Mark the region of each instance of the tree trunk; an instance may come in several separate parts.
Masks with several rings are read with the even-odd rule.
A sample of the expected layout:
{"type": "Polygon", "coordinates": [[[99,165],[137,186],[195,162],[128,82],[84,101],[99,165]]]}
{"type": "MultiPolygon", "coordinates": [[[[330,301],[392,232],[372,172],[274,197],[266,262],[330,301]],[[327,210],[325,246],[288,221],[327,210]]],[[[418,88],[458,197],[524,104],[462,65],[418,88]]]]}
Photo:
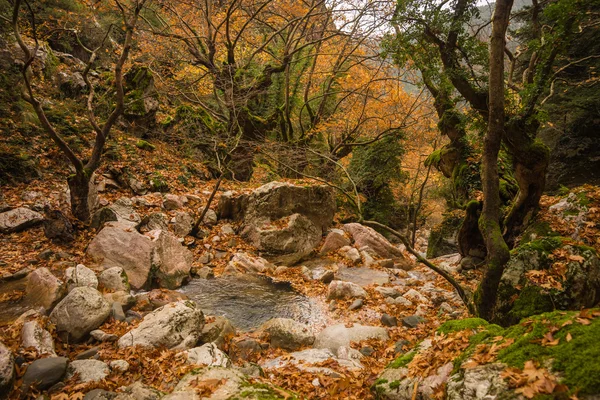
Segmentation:
{"type": "Polygon", "coordinates": [[[73,216],[79,220],[87,223],[91,218],[91,204],[93,204],[93,199],[90,199],[90,195],[94,196],[91,189],[91,173],[89,175],[82,171],[78,171],[75,175],[70,176],[68,179],[68,184],[70,191],[71,208],[73,216]]]}
{"type": "Polygon", "coordinates": [[[490,42],[489,77],[489,111],[488,130],[484,139],[482,182],[484,197],[483,210],[479,221],[480,231],[482,232],[487,250],[486,270],[475,297],[475,301],[479,316],[488,320],[492,319],[497,296],[497,289],[506,263],[510,256],[508,247],[503,238],[500,226],[500,209],[501,203],[499,191],[498,155],[504,132],[504,58],[505,36],[513,0],[497,0],[492,25],[492,33],[490,42]]]}

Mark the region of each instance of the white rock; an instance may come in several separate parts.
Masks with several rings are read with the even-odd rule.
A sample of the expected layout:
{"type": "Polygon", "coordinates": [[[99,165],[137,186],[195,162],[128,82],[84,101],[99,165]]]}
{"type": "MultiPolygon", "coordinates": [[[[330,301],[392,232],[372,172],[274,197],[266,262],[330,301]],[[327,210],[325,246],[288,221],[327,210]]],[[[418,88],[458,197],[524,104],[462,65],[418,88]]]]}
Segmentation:
{"type": "Polygon", "coordinates": [[[187,363],[192,364],[210,366],[229,367],[231,366],[231,362],[228,356],[213,343],[207,343],[201,346],[185,351],[187,358],[187,363]]]}
{"type": "Polygon", "coordinates": [[[97,382],[107,377],[110,371],[108,365],[103,362],[98,360],[89,359],[87,360],[75,360],[70,362],[67,369],[66,379],[69,379],[78,373],[78,382],[84,383],[89,382],[97,382]]]}
{"type": "Polygon", "coordinates": [[[70,267],[66,269],[65,274],[65,282],[67,286],[67,290],[70,292],[73,289],[77,287],[89,287],[97,289],[98,285],[98,280],[94,272],[82,264],[79,264],[75,267],[70,267]]]}
{"type": "Polygon", "coordinates": [[[126,372],[129,368],[130,366],[128,362],[124,360],[112,360],[114,361],[110,361],[109,365],[111,370],[117,372],[122,373],[126,372]]]}
{"type": "Polygon", "coordinates": [[[316,348],[326,348],[337,354],[339,348],[343,346],[346,347],[350,347],[351,342],[359,342],[368,339],[388,340],[389,336],[386,329],[382,327],[366,326],[355,324],[350,328],[347,327],[343,324],[338,324],[329,327],[320,332],[316,337],[313,347],[316,348]]]}
{"type": "Polygon", "coordinates": [[[37,320],[24,322],[21,333],[21,347],[26,348],[32,347],[37,351],[38,355],[48,354],[52,356],[56,356],[53,339],[50,333],[42,327],[37,320]]]}
{"type": "Polygon", "coordinates": [[[103,288],[112,291],[116,292],[120,291],[124,291],[128,292],[130,290],[130,286],[128,280],[127,275],[124,269],[120,267],[113,267],[105,270],[99,275],[99,285],[103,288]]]}

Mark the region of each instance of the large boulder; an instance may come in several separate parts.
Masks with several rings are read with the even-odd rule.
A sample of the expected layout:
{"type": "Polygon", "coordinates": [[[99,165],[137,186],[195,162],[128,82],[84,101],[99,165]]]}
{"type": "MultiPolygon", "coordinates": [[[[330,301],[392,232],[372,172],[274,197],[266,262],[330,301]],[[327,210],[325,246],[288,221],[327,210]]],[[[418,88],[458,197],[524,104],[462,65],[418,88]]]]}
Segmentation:
{"type": "Polygon", "coordinates": [[[158,235],[154,242],[154,246],[153,263],[156,269],[155,276],[160,286],[169,289],[175,289],[181,286],[183,282],[189,278],[193,259],[193,255],[187,248],[183,246],[175,236],[167,231],[159,231],[158,235]]]}
{"type": "Polygon", "coordinates": [[[201,334],[204,323],[204,316],[202,312],[193,301],[185,300],[168,304],[156,310],[145,316],[142,322],[135,328],[124,335],[119,339],[118,343],[121,348],[138,345],[142,347],[157,347],[164,346],[168,348],[175,348],[182,349],[193,348],[196,344],[201,334]]]}
{"type": "Polygon", "coordinates": [[[56,278],[47,268],[43,267],[35,270],[28,275],[27,289],[26,290],[28,303],[33,306],[41,306],[47,311],[51,310],[61,299],[65,293],[65,287],[62,281],[56,278]]]}
{"type": "Polygon", "coordinates": [[[91,257],[93,261],[107,269],[115,266],[123,268],[127,275],[131,287],[137,290],[147,287],[151,278],[150,274],[152,269],[152,257],[154,248],[154,244],[150,238],[139,233],[128,225],[114,224],[108,224],[101,230],[91,242],[87,249],[87,254],[91,257]]]}
{"type": "Polygon", "coordinates": [[[44,220],[44,217],[39,213],[24,207],[20,207],[4,212],[0,213],[0,233],[5,233],[18,232],[39,224],[44,220]]]}
{"type": "Polygon", "coordinates": [[[258,330],[266,336],[268,336],[271,346],[288,350],[297,350],[304,346],[309,346],[313,344],[315,338],[308,326],[300,323],[288,318],[273,318],[262,325],[258,330]]]}
{"type": "Polygon", "coordinates": [[[230,192],[224,193],[221,197],[217,208],[219,218],[229,218],[242,221],[242,228],[241,235],[275,262],[288,263],[294,263],[307,256],[319,243],[323,234],[331,224],[335,210],[335,195],[333,189],[327,186],[301,186],[279,182],[271,182],[255,190],[249,194],[236,195],[230,192]]]}
{"type": "Polygon", "coordinates": [[[393,245],[383,236],[370,227],[364,226],[358,223],[350,223],[343,226],[343,230],[351,236],[354,242],[355,248],[364,249],[369,253],[374,256],[385,259],[392,259],[396,261],[403,261],[405,258],[401,250],[393,245]]]}
{"type": "Polygon", "coordinates": [[[15,367],[14,358],[10,349],[0,342],[0,399],[6,399],[13,387],[13,383],[15,376],[15,367]]]}
{"type": "Polygon", "coordinates": [[[110,304],[106,301],[100,292],[93,288],[87,287],[77,287],[72,290],[54,309],[50,315],[50,320],[56,325],[56,329],[59,334],[66,335],[71,341],[78,341],[84,338],[88,333],[97,328],[108,318],[111,308],[110,304]]]}
{"type": "Polygon", "coordinates": [[[354,323],[352,327],[347,327],[343,324],[338,324],[326,328],[316,336],[313,347],[316,348],[325,348],[336,354],[341,347],[349,348],[352,341],[353,342],[358,342],[369,339],[388,340],[389,336],[386,329],[382,327],[366,326],[354,323]]]}
{"type": "Polygon", "coordinates": [[[495,320],[502,325],[518,323],[520,319],[556,309],[565,310],[575,310],[592,307],[600,302],[600,260],[594,250],[588,247],[566,244],[560,237],[546,237],[522,245],[510,253],[511,257],[504,270],[498,290],[498,299],[495,320]]]}

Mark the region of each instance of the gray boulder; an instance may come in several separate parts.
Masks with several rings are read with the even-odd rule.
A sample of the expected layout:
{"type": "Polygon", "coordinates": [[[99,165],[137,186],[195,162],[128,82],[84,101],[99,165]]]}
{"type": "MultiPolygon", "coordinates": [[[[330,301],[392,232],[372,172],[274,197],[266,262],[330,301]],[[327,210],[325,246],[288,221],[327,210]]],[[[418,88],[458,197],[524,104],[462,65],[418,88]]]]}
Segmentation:
{"type": "Polygon", "coordinates": [[[41,390],[45,390],[62,380],[66,372],[68,363],[68,359],[64,357],[50,357],[36,360],[29,365],[23,377],[23,388],[27,389],[31,387],[41,390]]]}
{"type": "Polygon", "coordinates": [[[87,254],[91,257],[93,261],[105,268],[109,268],[117,266],[123,268],[127,275],[130,285],[137,290],[144,288],[148,285],[151,278],[150,273],[152,269],[152,258],[154,247],[152,240],[136,231],[129,226],[118,224],[107,224],[96,236],[91,242],[87,249],[87,254]]]}
{"type": "Polygon", "coordinates": [[[113,267],[103,271],[99,276],[99,285],[104,289],[116,292],[120,291],[124,291],[128,292],[130,289],[130,287],[127,275],[124,269],[120,267],[113,267]]]}
{"type": "Polygon", "coordinates": [[[15,376],[15,369],[14,358],[10,349],[0,342],[0,399],[7,398],[9,394],[12,390],[15,376]]]}
{"type": "Polygon", "coordinates": [[[155,275],[160,286],[169,289],[175,289],[181,286],[183,282],[189,278],[193,259],[192,253],[185,247],[184,247],[174,235],[167,231],[160,231],[154,242],[153,264],[156,269],[155,275]]]}
{"type": "Polygon", "coordinates": [[[72,290],[54,309],[50,315],[50,319],[56,326],[57,332],[63,335],[67,335],[70,340],[78,341],[84,338],[88,333],[97,328],[108,318],[111,308],[110,304],[103,298],[102,294],[95,289],[88,287],[77,287],[72,290]]]}
{"type": "Polygon", "coordinates": [[[309,346],[313,344],[315,338],[308,326],[300,323],[288,318],[273,318],[262,325],[259,330],[263,335],[268,336],[271,346],[288,350],[297,350],[304,346],[309,346]]]}
{"type": "Polygon", "coordinates": [[[43,267],[35,270],[28,275],[27,287],[26,290],[28,303],[33,306],[41,306],[47,311],[51,310],[61,299],[65,293],[65,288],[63,282],[56,278],[47,268],[43,267]]]}
{"type": "Polygon", "coordinates": [[[67,290],[70,291],[76,287],[84,287],[82,286],[90,287],[96,289],[98,288],[98,280],[94,272],[82,264],[79,264],[75,267],[69,267],[65,272],[65,282],[67,286],[67,290]]]}
{"type": "Polygon", "coordinates": [[[20,207],[4,212],[0,213],[0,233],[9,233],[22,231],[39,224],[45,219],[42,214],[24,207],[20,207]]]}
{"type": "Polygon", "coordinates": [[[204,325],[204,316],[202,312],[193,301],[182,300],[177,302],[168,304],[157,309],[144,317],[143,321],[135,328],[121,337],[118,342],[119,347],[123,348],[131,346],[154,347],[164,346],[168,348],[172,348],[185,349],[194,347],[198,341],[204,325]]]}
{"type": "Polygon", "coordinates": [[[77,381],[81,383],[94,382],[98,382],[106,378],[110,372],[109,367],[107,364],[101,361],[92,359],[86,360],[75,360],[70,363],[67,369],[66,379],[69,379],[77,374],[78,376],[77,381]]]}

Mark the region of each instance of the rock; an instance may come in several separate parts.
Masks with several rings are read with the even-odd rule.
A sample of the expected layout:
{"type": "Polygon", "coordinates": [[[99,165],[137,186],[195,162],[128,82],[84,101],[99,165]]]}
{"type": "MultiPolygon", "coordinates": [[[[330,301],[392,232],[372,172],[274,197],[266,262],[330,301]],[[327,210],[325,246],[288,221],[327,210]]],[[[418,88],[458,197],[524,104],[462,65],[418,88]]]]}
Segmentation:
{"type": "Polygon", "coordinates": [[[91,331],[99,327],[108,317],[111,309],[110,305],[97,290],[89,287],[77,287],[72,290],[54,309],[50,315],[50,320],[56,325],[56,329],[59,334],[66,334],[70,340],[77,341],[81,340],[91,331]]]}
{"type": "Polygon", "coordinates": [[[67,289],[69,292],[76,287],[89,287],[97,289],[98,285],[98,280],[94,272],[82,264],[79,264],[75,267],[68,268],[65,272],[65,282],[67,286],[67,289]]]}
{"type": "Polygon", "coordinates": [[[39,390],[44,390],[48,389],[56,383],[62,380],[67,370],[68,359],[63,357],[50,357],[36,360],[29,365],[23,377],[23,388],[27,389],[28,388],[33,387],[39,390]]]}
{"type": "Polygon", "coordinates": [[[207,264],[211,262],[213,258],[209,251],[205,251],[200,257],[197,261],[202,264],[207,264]]]}
{"type": "Polygon", "coordinates": [[[251,338],[246,338],[233,343],[233,347],[235,350],[234,354],[238,355],[242,359],[247,359],[251,356],[263,350],[261,344],[258,340],[251,338]]]}
{"type": "Polygon", "coordinates": [[[405,293],[404,293],[403,297],[411,301],[418,303],[429,303],[430,301],[427,297],[422,294],[414,289],[410,289],[405,293]]]}
{"type": "Polygon", "coordinates": [[[189,235],[192,230],[194,222],[194,219],[189,213],[181,211],[177,211],[171,222],[174,234],[178,237],[184,237],[189,235]]]}
{"type": "Polygon", "coordinates": [[[401,250],[393,245],[383,236],[370,227],[367,227],[357,223],[350,223],[343,226],[343,230],[353,238],[355,247],[360,248],[365,248],[374,256],[387,259],[400,260],[406,260],[401,250]]]}
{"type": "Polygon", "coordinates": [[[187,197],[167,193],[167,194],[164,195],[163,203],[163,207],[167,210],[175,210],[183,207],[187,201],[187,197]]]}
{"type": "Polygon", "coordinates": [[[226,236],[230,236],[235,235],[235,231],[231,225],[229,224],[224,224],[220,229],[222,235],[226,236]]]}
{"type": "Polygon", "coordinates": [[[99,210],[93,215],[91,224],[92,228],[99,229],[103,227],[105,223],[113,221],[125,226],[134,227],[141,223],[141,217],[135,211],[133,207],[133,203],[131,199],[126,197],[121,197],[112,204],[99,210]]]}
{"type": "Polygon", "coordinates": [[[215,277],[214,272],[210,267],[206,266],[203,267],[194,271],[193,272],[196,277],[202,279],[212,279],[215,277]]]}
{"type": "Polygon", "coordinates": [[[117,266],[123,268],[127,274],[128,280],[132,288],[138,290],[148,286],[151,278],[150,273],[152,269],[153,262],[152,257],[154,249],[154,244],[151,239],[139,233],[133,229],[125,225],[116,224],[116,225],[109,224],[102,229],[91,242],[87,249],[87,254],[97,263],[104,267],[105,269],[117,266]]]}
{"type": "Polygon", "coordinates": [[[374,290],[378,292],[384,296],[385,297],[397,298],[400,294],[399,290],[397,288],[393,287],[387,287],[379,286],[374,288],[374,290]]]}
{"type": "Polygon", "coordinates": [[[513,250],[501,278],[498,290],[498,299],[496,317],[495,321],[505,325],[518,323],[522,318],[557,309],[564,310],[576,310],[592,307],[600,301],[600,260],[594,251],[588,247],[565,244],[559,237],[546,237],[523,245],[513,250]],[[546,271],[553,267],[556,260],[550,256],[554,250],[560,251],[564,256],[565,267],[560,287],[549,290],[545,290],[530,281],[527,276],[530,271],[546,271]]]}
{"type": "Polygon", "coordinates": [[[128,292],[130,289],[130,287],[127,275],[124,269],[120,267],[113,267],[105,270],[100,274],[98,279],[99,285],[103,289],[116,292],[123,291],[128,292]]]}
{"type": "Polygon", "coordinates": [[[344,246],[337,252],[354,264],[359,264],[362,260],[360,253],[357,249],[350,246],[344,246]]]}
{"type": "Polygon", "coordinates": [[[335,276],[335,272],[331,270],[322,269],[314,271],[313,270],[312,277],[313,279],[321,282],[325,284],[329,284],[330,283],[334,280],[335,276]]]}
{"type": "Polygon", "coordinates": [[[95,346],[95,347],[90,348],[79,353],[75,356],[76,361],[77,360],[98,359],[98,355],[99,347],[95,346]]]}
{"type": "Polygon", "coordinates": [[[479,266],[483,264],[484,260],[475,257],[469,256],[465,256],[460,262],[460,267],[465,270],[470,270],[475,269],[479,266]]]}
{"type": "Polygon", "coordinates": [[[98,382],[106,378],[110,372],[108,365],[102,361],[96,360],[75,360],[70,363],[67,369],[67,373],[66,378],[69,379],[77,374],[78,376],[77,381],[81,383],[94,382],[98,382]]]}
{"type": "Polygon", "coordinates": [[[371,346],[364,346],[359,350],[362,355],[367,356],[367,357],[372,355],[375,351],[371,346]]]}
{"type": "Polygon", "coordinates": [[[231,369],[220,367],[209,367],[197,370],[184,376],[174,389],[172,393],[162,398],[164,400],[170,400],[199,399],[197,392],[197,387],[216,387],[210,394],[203,395],[201,399],[212,400],[221,400],[241,398],[252,399],[279,399],[292,398],[292,395],[279,388],[277,392],[267,384],[260,384],[254,385],[249,382],[242,373],[235,369],[231,369]],[[214,382],[221,382],[215,386],[214,382]]]}
{"type": "Polygon", "coordinates": [[[378,379],[373,389],[377,394],[379,399],[391,400],[419,398],[420,399],[431,399],[436,398],[435,395],[439,388],[445,384],[453,368],[453,364],[449,362],[438,368],[435,372],[423,379],[421,378],[408,377],[408,368],[389,368],[385,369],[378,379]]]}
{"type": "Polygon", "coordinates": [[[459,252],[458,235],[459,230],[464,218],[465,212],[456,212],[454,213],[445,214],[443,221],[438,225],[431,229],[430,235],[428,241],[427,253],[426,255],[428,259],[434,258],[459,252]]]}
{"type": "Polygon", "coordinates": [[[248,273],[264,273],[271,269],[275,268],[273,265],[263,258],[259,257],[253,257],[246,253],[242,252],[239,252],[234,255],[229,264],[237,270],[241,272],[248,273]]]}
{"type": "Polygon", "coordinates": [[[146,294],[147,300],[151,306],[151,309],[156,309],[168,304],[177,302],[179,301],[188,300],[188,297],[184,294],[176,291],[165,289],[154,289],[146,294]]]}
{"type": "Polygon", "coordinates": [[[351,243],[350,239],[346,237],[343,230],[337,229],[331,229],[327,235],[325,240],[319,252],[320,255],[324,255],[337,250],[345,246],[349,246],[351,243]]]}
{"type": "Polygon", "coordinates": [[[113,342],[117,340],[118,340],[118,336],[114,334],[109,334],[101,330],[97,329],[90,332],[90,336],[94,338],[96,340],[100,342],[113,342]]]}
{"type": "Polygon", "coordinates": [[[402,296],[399,296],[395,298],[387,297],[385,299],[386,303],[391,304],[403,306],[405,307],[409,307],[413,305],[413,303],[409,300],[402,296]]]}
{"type": "Polygon", "coordinates": [[[218,208],[219,218],[231,218],[242,222],[241,235],[272,261],[290,265],[299,261],[311,253],[321,240],[322,235],[331,224],[336,208],[334,190],[326,186],[300,186],[279,182],[271,182],[255,190],[251,193],[236,196],[229,192],[222,195],[219,201],[218,208]]]}
{"type": "Polygon", "coordinates": [[[111,392],[101,389],[94,389],[85,394],[84,398],[83,396],[83,400],[113,400],[117,397],[117,393],[111,392]]]}
{"type": "Polygon", "coordinates": [[[357,360],[338,358],[330,349],[317,349],[313,348],[287,354],[285,356],[265,361],[261,363],[261,368],[282,368],[292,364],[302,370],[312,373],[323,373],[326,375],[334,375],[336,372],[328,368],[311,366],[315,364],[321,364],[329,360],[334,360],[341,366],[355,371],[362,369],[362,365],[357,360]]]}
{"type": "Polygon", "coordinates": [[[54,348],[54,343],[51,334],[41,326],[37,320],[33,320],[24,323],[21,332],[21,348],[33,348],[37,351],[38,356],[48,354],[52,356],[56,356],[54,348]]]}
{"type": "Polygon", "coordinates": [[[349,328],[342,324],[338,324],[329,327],[320,332],[316,337],[313,347],[321,349],[324,348],[329,349],[332,353],[337,353],[340,347],[350,347],[350,342],[358,342],[369,339],[388,340],[389,337],[386,329],[381,327],[366,326],[355,324],[349,328]]]}
{"type": "Polygon", "coordinates": [[[15,376],[15,367],[14,358],[10,349],[0,342],[0,399],[4,399],[8,397],[13,388],[13,384],[15,376]]]}
{"type": "MultiPolygon", "coordinates": [[[[506,369],[506,365],[499,363],[490,363],[492,364],[479,365],[472,368],[465,369],[461,369],[461,373],[452,375],[448,380],[447,385],[447,394],[446,398],[449,400],[474,400],[495,399],[503,395],[509,395],[511,392],[506,382],[502,377],[502,372],[506,369]]],[[[518,397],[516,395],[509,397],[501,397],[509,399],[518,397]]]]}
{"type": "Polygon", "coordinates": [[[315,339],[314,335],[310,331],[308,326],[300,323],[288,318],[273,318],[262,325],[258,330],[267,335],[272,346],[292,351],[297,350],[302,347],[312,345],[315,339]]]}
{"type": "Polygon", "coordinates": [[[200,341],[204,343],[215,343],[219,349],[223,350],[227,341],[231,338],[234,337],[236,332],[234,327],[228,319],[218,315],[213,321],[204,325],[200,337],[200,341]]]}
{"type": "Polygon", "coordinates": [[[422,316],[412,315],[414,316],[408,316],[403,318],[402,321],[402,325],[409,328],[415,328],[417,327],[419,323],[424,322],[424,318],[420,317],[422,316]]]}
{"type": "Polygon", "coordinates": [[[114,360],[109,363],[110,370],[118,373],[122,373],[126,372],[129,368],[130,366],[128,362],[124,360],[114,360]]]}
{"type": "Polygon", "coordinates": [[[46,237],[54,242],[61,243],[69,243],[73,241],[75,231],[70,221],[60,210],[53,210],[46,206],[45,205],[44,210],[45,219],[43,220],[44,233],[46,237]]]}
{"type": "Polygon", "coordinates": [[[0,233],[9,233],[22,231],[39,224],[44,220],[44,217],[39,213],[24,207],[21,207],[0,213],[0,233]]]}
{"type": "Polygon", "coordinates": [[[160,231],[157,238],[154,243],[153,265],[156,269],[155,276],[160,286],[169,289],[176,289],[189,279],[193,256],[191,252],[178,241],[177,237],[166,231],[160,231]]]}
{"type": "Polygon", "coordinates": [[[122,306],[119,302],[113,302],[111,306],[111,315],[115,321],[125,321],[126,319],[125,313],[122,306]]]}
{"type": "Polygon", "coordinates": [[[56,74],[58,86],[61,92],[67,96],[73,98],[78,96],[86,91],[87,86],[81,73],[80,72],[68,73],[64,71],[60,71],[56,74]]]}
{"type": "Polygon", "coordinates": [[[187,363],[189,364],[204,365],[210,367],[216,366],[221,367],[231,367],[231,362],[228,356],[213,343],[207,343],[202,346],[193,348],[184,352],[187,357],[187,363]]]}
{"type": "Polygon", "coordinates": [[[381,323],[385,326],[392,327],[397,326],[397,318],[384,313],[381,318],[381,323]]]}
{"type": "Polygon", "coordinates": [[[358,309],[362,307],[364,303],[363,299],[356,299],[348,308],[350,311],[358,309]]]}
{"type": "Polygon", "coordinates": [[[350,299],[358,297],[365,298],[367,295],[366,291],[360,286],[354,283],[350,282],[346,282],[335,280],[330,283],[328,289],[327,300],[336,299],[350,299]]]}
{"type": "Polygon", "coordinates": [[[136,382],[131,385],[125,388],[114,400],[158,400],[163,396],[160,392],[153,388],[145,385],[140,382],[136,382]]]}
{"type": "Polygon", "coordinates": [[[155,347],[164,346],[168,348],[175,348],[182,349],[194,347],[198,341],[204,325],[204,315],[194,302],[189,301],[179,301],[175,303],[168,304],[156,310],[145,316],[142,322],[134,329],[122,336],[118,342],[120,348],[138,345],[144,347],[155,347]]]}
{"type": "Polygon", "coordinates": [[[127,310],[134,306],[137,302],[136,297],[130,294],[129,291],[117,291],[119,292],[104,293],[103,296],[106,301],[110,304],[119,303],[124,310],[127,310]]]}
{"type": "Polygon", "coordinates": [[[42,267],[35,270],[28,275],[28,279],[26,291],[28,303],[33,306],[41,306],[47,311],[51,310],[61,299],[65,292],[65,288],[62,282],[57,278],[46,268],[42,267]]]}
{"type": "Polygon", "coordinates": [[[139,226],[139,232],[147,232],[155,230],[164,230],[164,231],[168,230],[168,219],[167,215],[161,212],[154,212],[144,217],[141,222],[139,226]]]}
{"type": "Polygon", "coordinates": [[[217,224],[218,219],[217,215],[215,211],[211,209],[208,209],[202,221],[204,225],[209,226],[213,226],[217,224]]]}

